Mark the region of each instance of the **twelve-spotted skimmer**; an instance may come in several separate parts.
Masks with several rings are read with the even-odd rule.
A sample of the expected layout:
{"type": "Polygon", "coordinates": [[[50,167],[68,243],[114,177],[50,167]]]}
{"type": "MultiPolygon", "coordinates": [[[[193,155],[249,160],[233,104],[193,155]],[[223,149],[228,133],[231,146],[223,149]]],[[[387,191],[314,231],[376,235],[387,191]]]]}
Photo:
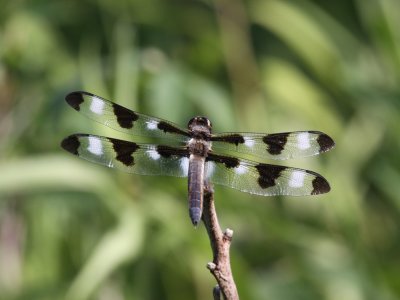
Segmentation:
{"type": "Polygon", "coordinates": [[[146,175],[164,175],[188,178],[189,212],[192,223],[196,226],[201,218],[203,202],[203,191],[205,181],[234,188],[241,191],[264,196],[281,195],[313,195],[327,193],[330,189],[328,182],[320,175],[312,171],[256,162],[220,154],[215,150],[236,152],[261,158],[280,159],[280,160],[315,155],[334,148],[334,141],[326,134],[316,131],[302,131],[272,134],[258,133],[211,133],[212,123],[205,117],[195,117],[188,122],[188,129],[183,129],[168,121],[138,113],[87,92],[72,92],[66,96],[67,103],[76,110],[90,118],[111,128],[128,134],[174,140],[182,146],[170,146],[166,144],[143,144],[90,134],[73,134],[62,141],[61,146],[71,153],[89,161],[131,173],[146,175]]]}

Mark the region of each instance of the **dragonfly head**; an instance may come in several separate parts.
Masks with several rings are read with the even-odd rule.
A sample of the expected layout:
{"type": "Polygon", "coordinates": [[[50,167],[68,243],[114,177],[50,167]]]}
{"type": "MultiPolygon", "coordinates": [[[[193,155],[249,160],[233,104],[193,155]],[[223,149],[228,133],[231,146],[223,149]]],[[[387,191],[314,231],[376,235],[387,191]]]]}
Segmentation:
{"type": "Polygon", "coordinates": [[[212,124],[210,120],[206,117],[200,116],[199,116],[192,118],[188,123],[189,132],[190,130],[192,133],[196,133],[203,134],[207,136],[211,134],[212,124]]]}
{"type": "Polygon", "coordinates": [[[203,128],[207,128],[210,132],[212,128],[212,124],[210,120],[206,117],[200,116],[199,116],[192,118],[188,123],[188,127],[190,130],[194,130],[195,128],[199,128],[199,129],[203,128]]]}

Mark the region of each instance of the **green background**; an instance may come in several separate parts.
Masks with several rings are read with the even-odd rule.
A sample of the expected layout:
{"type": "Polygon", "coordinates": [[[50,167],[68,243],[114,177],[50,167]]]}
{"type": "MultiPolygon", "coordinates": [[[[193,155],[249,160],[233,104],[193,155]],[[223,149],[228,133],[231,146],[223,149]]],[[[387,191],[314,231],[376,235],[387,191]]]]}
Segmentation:
{"type": "Polygon", "coordinates": [[[320,130],[333,137],[337,145],[331,152],[315,157],[282,162],[287,165],[305,168],[321,173],[332,185],[330,194],[312,197],[259,197],[216,186],[215,198],[221,226],[235,230],[231,253],[232,266],[241,299],[300,300],[304,299],[387,300],[400,298],[400,108],[400,2],[396,0],[280,1],[276,0],[242,1],[238,0],[170,1],[162,0],[88,1],[0,1],[0,299],[211,299],[211,290],[215,283],[205,266],[213,258],[204,226],[194,229],[188,217],[186,183],[184,179],[135,176],[98,166],[72,156],[60,148],[60,140],[73,132],[85,132],[131,139],[91,121],[70,108],[63,99],[69,91],[86,90],[138,111],[170,120],[184,126],[194,115],[206,115],[212,120],[215,131],[279,132],[301,130],[320,130]]]}

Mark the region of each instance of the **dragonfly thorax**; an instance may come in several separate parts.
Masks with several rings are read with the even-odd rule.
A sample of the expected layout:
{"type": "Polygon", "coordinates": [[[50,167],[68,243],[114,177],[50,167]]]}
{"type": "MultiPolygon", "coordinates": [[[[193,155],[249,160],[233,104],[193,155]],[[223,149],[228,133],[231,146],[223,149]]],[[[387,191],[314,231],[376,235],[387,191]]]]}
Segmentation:
{"type": "Polygon", "coordinates": [[[206,157],[208,152],[211,150],[211,143],[205,140],[193,138],[189,140],[188,145],[189,153],[192,154],[204,157],[206,157]]]}

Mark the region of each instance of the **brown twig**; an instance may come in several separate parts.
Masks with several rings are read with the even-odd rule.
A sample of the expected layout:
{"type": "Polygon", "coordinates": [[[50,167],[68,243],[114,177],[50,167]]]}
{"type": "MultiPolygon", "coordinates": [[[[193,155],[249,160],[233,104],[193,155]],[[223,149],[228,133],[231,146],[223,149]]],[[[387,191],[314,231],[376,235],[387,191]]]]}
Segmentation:
{"type": "Polygon", "coordinates": [[[230,264],[230,258],[229,251],[233,233],[232,229],[227,229],[223,233],[220,227],[217,216],[214,203],[214,191],[212,185],[207,182],[204,189],[204,195],[203,214],[202,218],[208,233],[213,253],[213,262],[208,262],[207,267],[213,275],[217,281],[218,285],[213,291],[214,299],[220,299],[220,294],[221,292],[224,300],[238,300],[239,298],[236,286],[233,277],[230,264]]]}

